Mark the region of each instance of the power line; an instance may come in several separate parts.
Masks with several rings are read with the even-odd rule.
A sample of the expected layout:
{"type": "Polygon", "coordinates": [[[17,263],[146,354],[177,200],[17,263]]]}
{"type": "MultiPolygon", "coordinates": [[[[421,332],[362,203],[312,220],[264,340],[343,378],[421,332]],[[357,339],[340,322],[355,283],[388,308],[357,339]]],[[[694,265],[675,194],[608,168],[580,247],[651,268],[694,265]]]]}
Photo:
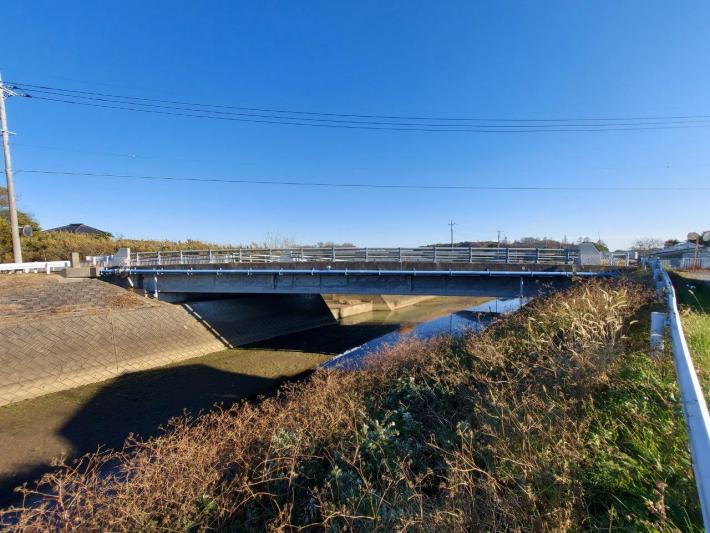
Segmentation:
{"type": "Polygon", "coordinates": [[[26,169],[15,171],[15,174],[55,175],[81,177],[169,181],[241,184],[312,187],[347,188],[378,189],[442,190],[499,191],[706,191],[710,190],[710,186],[571,186],[548,186],[538,185],[516,186],[484,185],[445,185],[360,183],[308,182],[284,180],[269,180],[239,179],[216,177],[189,177],[119,174],[94,172],[26,169]]]}
{"type": "Polygon", "coordinates": [[[573,123],[545,124],[513,124],[509,122],[505,124],[450,124],[411,122],[371,121],[324,118],[297,117],[278,115],[269,115],[239,112],[206,110],[148,103],[118,100],[114,98],[108,98],[72,95],[54,91],[35,89],[32,94],[26,96],[37,98],[33,93],[47,94],[64,98],[73,98],[75,103],[80,103],[84,100],[95,101],[113,104],[137,106],[203,114],[207,117],[224,115],[288,121],[296,120],[327,123],[378,126],[395,126],[436,128],[438,130],[442,128],[453,128],[457,130],[473,126],[486,129],[513,129],[524,128],[531,129],[564,128],[565,132],[568,128],[612,128],[616,129],[623,126],[639,126],[701,124],[710,125],[707,119],[694,119],[671,121],[667,120],[655,121],[641,121],[619,122],[608,124],[598,122],[577,124],[573,123]]]}
{"type": "Polygon", "coordinates": [[[275,113],[352,118],[381,119],[394,120],[424,120],[428,121],[439,120],[479,122],[546,122],[605,121],[613,122],[618,121],[678,120],[701,119],[710,119],[710,115],[696,114],[691,115],[659,116],[605,117],[526,118],[459,117],[383,115],[307,111],[277,108],[236,106],[230,105],[160,99],[77,90],[41,85],[30,84],[22,82],[10,82],[19,86],[50,91],[54,91],[129,100],[201,107],[275,113]]]}
{"type": "Polygon", "coordinates": [[[312,127],[391,131],[447,132],[476,133],[530,133],[553,132],[598,132],[621,131],[656,130],[669,129],[708,128],[710,123],[706,123],[683,125],[664,125],[621,127],[616,126],[588,128],[566,128],[562,126],[557,128],[543,129],[536,128],[522,129],[485,129],[485,125],[475,128],[458,128],[374,126],[364,125],[317,123],[307,123],[285,120],[276,120],[241,118],[169,111],[100,104],[70,100],[33,96],[32,99],[100,108],[164,115],[228,121],[312,127]]]}

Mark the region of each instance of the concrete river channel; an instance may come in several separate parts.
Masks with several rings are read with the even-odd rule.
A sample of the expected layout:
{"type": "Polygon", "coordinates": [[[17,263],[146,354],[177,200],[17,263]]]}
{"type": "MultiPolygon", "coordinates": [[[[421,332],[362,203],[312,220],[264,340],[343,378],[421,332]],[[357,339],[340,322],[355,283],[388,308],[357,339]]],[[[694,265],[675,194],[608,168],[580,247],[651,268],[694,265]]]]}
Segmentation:
{"type": "Polygon", "coordinates": [[[490,322],[492,313],[512,311],[519,306],[518,300],[495,300],[467,297],[436,297],[393,311],[374,311],[341,319],[336,323],[190,359],[169,366],[123,375],[108,381],[67,390],[0,407],[0,505],[11,503],[17,498],[11,489],[24,482],[30,482],[49,470],[53,461],[62,457],[69,460],[102,447],[120,447],[130,433],[145,438],[158,434],[171,417],[213,409],[215,404],[230,405],[240,400],[273,394],[283,381],[300,378],[319,365],[346,370],[357,370],[366,356],[383,346],[410,336],[426,338],[439,334],[459,334],[467,329],[479,330],[490,322]]]}

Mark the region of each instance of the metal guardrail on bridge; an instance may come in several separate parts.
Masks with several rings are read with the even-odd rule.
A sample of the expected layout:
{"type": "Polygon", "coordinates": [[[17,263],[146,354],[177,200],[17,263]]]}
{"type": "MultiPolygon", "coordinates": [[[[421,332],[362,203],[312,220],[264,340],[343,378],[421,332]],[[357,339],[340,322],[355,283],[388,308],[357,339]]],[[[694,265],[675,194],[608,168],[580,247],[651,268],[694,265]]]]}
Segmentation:
{"type": "Polygon", "coordinates": [[[667,299],[669,318],[669,326],[678,383],[685,420],[698,495],[706,530],[710,531],[710,416],[685,338],[679,314],[675,291],[669,276],[657,259],[652,262],[654,278],[659,286],[664,290],[667,299]]]}
{"type": "Polygon", "coordinates": [[[448,247],[433,246],[412,248],[353,248],[331,247],[275,248],[242,248],[226,250],[205,250],[183,251],[143,252],[131,253],[130,266],[155,265],[177,265],[239,263],[335,262],[462,263],[506,263],[529,264],[571,264],[576,262],[578,255],[577,249],[523,248],[494,248],[448,247]]]}

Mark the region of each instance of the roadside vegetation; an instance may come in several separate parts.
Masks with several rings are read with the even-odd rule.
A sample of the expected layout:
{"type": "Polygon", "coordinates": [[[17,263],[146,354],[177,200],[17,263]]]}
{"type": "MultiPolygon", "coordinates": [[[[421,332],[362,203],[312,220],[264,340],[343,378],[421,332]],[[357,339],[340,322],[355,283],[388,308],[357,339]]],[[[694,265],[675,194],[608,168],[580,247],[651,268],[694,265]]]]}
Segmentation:
{"type": "Polygon", "coordinates": [[[691,275],[678,272],[671,275],[681,309],[681,319],[688,346],[705,395],[706,401],[710,401],[710,281],[695,279],[691,275]]]}
{"type": "Polygon", "coordinates": [[[556,530],[702,531],[671,359],[667,355],[654,360],[644,353],[648,340],[648,311],[654,296],[644,285],[620,280],[597,280],[536,301],[479,334],[399,343],[374,356],[362,372],[317,371],[306,381],[284,385],[277,396],[171,422],[164,435],[145,441],[129,440],[122,450],[89,455],[78,463],[43,477],[37,487],[23,487],[24,506],[0,513],[8,531],[282,531],[294,529],[341,531],[549,531],[556,530]]]}

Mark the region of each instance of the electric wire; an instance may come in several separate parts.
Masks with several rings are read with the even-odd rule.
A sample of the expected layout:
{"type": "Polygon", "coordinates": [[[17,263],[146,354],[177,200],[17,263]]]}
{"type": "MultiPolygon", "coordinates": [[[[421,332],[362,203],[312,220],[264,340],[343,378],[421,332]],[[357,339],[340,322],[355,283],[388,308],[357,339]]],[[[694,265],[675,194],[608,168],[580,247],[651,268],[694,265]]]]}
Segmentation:
{"type": "Polygon", "coordinates": [[[604,185],[600,186],[520,185],[443,185],[413,184],[359,183],[351,182],[343,183],[323,181],[264,180],[250,179],[242,179],[219,177],[193,177],[123,174],[96,172],[72,171],[33,169],[16,170],[15,174],[27,174],[69,176],[80,177],[170,181],[240,184],[286,186],[376,189],[442,190],[489,191],[689,191],[710,191],[710,186],[680,186],[676,185],[660,186],[630,186],[604,185]]]}
{"type": "MultiPolygon", "coordinates": [[[[205,110],[148,103],[136,102],[127,102],[109,98],[69,95],[54,91],[34,90],[38,93],[61,97],[71,97],[79,102],[83,100],[96,101],[113,104],[138,106],[176,111],[205,114],[206,116],[221,115],[239,116],[264,119],[295,120],[314,122],[339,123],[357,125],[423,127],[440,129],[445,128],[454,128],[459,129],[474,126],[487,129],[502,128],[510,129],[519,128],[529,128],[533,126],[540,129],[553,128],[590,128],[595,127],[616,129],[622,126],[680,125],[685,124],[704,124],[710,126],[710,122],[706,119],[694,119],[671,121],[645,121],[618,122],[611,124],[598,123],[578,124],[573,123],[553,124],[531,124],[527,123],[523,125],[503,124],[445,124],[414,122],[369,121],[323,118],[295,117],[238,112],[205,110]]],[[[29,97],[37,98],[31,94],[29,97]]]]}
{"type": "Polygon", "coordinates": [[[122,95],[63,88],[19,82],[8,82],[23,87],[52,91],[57,91],[103,97],[180,105],[262,112],[353,118],[369,118],[395,120],[422,120],[431,121],[436,120],[459,121],[489,122],[557,122],[592,121],[630,121],[667,120],[710,119],[710,115],[697,114],[665,116],[661,115],[649,116],[614,117],[536,118],[494,118],[488,117],[414,116],[340,113],[313,111],[307,111],[277,108],[238,106],[197,102],[190,102],[122,95]]]}

